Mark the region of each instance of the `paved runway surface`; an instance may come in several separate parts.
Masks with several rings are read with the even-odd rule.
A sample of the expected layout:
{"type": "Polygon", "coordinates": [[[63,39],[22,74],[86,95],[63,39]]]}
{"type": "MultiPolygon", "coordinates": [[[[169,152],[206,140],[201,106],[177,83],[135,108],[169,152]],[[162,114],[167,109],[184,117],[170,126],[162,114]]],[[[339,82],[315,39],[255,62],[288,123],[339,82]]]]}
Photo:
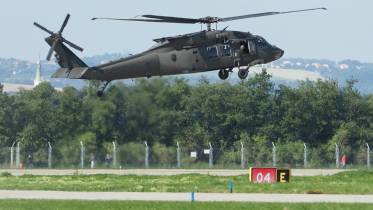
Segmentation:
{"type": "MultiPolygon", "coordinates": [[[[8,170],[0,170],[0,174],[4,172],[9,172],[13,175],[18,176],[26,174],[39,175],[73,175],[80,174],[84,175],[103,174],[126,175],[156,175],[165,176],[185,174],[200,174],[220,176],[230,176],[247,175],[249,170],[235,170],[203,169],[140,169],[125,169],[121,170],[109,169],[87,169],[79,170],[73,169],[61,170],[35,169],[31,170],[25,169],[10,169],[8,170]]],[[[291,169],[292,176],[308,176],[331,175],[336,174],[347,170],[331,169],[291,169]]]]}
{"type": "MultiPolygon", "coordinates": [[[[144,193],[122,192],[68,192],[46,191],[18,191],[0,190],[0,199],[37,199],[42,200],[46,199],[51,200],[104,200],[108,201],[110,200],[133,201],[176,201],[187,202],[191,201],[191,193],[144,193]]],[[[373,203],[373,195],[330,195],[298,194],[234,194],[212,193],[195,193],[195,201],[200,202],[263,202],[286,203],[319,203],[323,202],[340,203],[373,203]]]]}

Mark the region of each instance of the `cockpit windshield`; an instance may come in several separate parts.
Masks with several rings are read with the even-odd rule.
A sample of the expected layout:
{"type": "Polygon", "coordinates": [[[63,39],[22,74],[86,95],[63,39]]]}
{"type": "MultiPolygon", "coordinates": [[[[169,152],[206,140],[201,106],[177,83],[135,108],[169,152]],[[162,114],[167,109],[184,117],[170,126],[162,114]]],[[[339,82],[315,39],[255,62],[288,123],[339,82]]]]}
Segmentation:
{"type": "Polygon", "coordinates": [[[269,48],[272,46],[262,37],[258,36],[255,40],[256,45],[260,48],[269,48]]]}

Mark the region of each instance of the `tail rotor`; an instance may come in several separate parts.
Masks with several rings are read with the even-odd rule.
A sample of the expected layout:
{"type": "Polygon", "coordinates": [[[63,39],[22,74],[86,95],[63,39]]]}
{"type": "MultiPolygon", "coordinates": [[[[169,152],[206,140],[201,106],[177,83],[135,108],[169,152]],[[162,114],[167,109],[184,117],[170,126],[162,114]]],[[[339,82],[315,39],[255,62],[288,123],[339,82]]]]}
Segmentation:
{"type": "Polygon", "coordinates": [[[40,29],[50,34],[50,38],[54,41],[53,42],[49,51],[46,58],[49,61],[51,58],[55,49],[56,45],[59,43],[65,43],[71,47],[79,51],[83,51],[84,49],[73,43],[65,39],[62,35],[63,32],[70,18],[70,14],[67,14],[67,15],[60,29],[57,33],[55,33],[49,30],[36,22],[34,22],[34,25],[40,29]]]}

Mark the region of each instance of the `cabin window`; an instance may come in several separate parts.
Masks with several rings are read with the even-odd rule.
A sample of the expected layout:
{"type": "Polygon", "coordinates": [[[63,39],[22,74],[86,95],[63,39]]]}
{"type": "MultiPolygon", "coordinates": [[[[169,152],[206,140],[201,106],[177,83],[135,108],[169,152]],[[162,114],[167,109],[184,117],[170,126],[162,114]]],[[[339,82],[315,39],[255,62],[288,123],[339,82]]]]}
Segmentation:
{"type": "Polygon", "coordinates": [[[226,56],[226,57],[231,56],[231,49],[230,45],[224,45],[222,46],[221,47],[221,53],[223,57],[226,56]]]}
{"type": "Polygon", "coordinates": [[[212,46],[214,47],[207,47],[206,49],[208,58],[214,58],[218,57],[218,51],[216,46],[212,46]]]}
{"type": "Polygon", "coordinates": [[[171,60],[175,62],[176,62],[177,58],[176,54],[172,54],[171,56],[171,60]]]}

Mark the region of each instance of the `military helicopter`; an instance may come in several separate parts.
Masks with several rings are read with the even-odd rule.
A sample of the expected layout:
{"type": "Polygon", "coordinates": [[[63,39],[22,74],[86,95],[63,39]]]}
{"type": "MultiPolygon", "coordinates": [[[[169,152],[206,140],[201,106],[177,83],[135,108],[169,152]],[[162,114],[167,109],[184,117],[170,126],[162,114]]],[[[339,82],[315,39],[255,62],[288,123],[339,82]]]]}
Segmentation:
{"type": "Polygon", "coordinates": [[[238,68],[238,78],[245,79],[248,75],[249,68],[258,64],[265,64],[281,58],[285,54],[283,50],[269,43],[262,37],[257,35],[253,35],[249,32],[229,31],[225,28],[221,30],[217,29],[218,22],[227,22],[242,19],[309,11],[316,10],[326,10],[326,8],[314,8],[309,9],[280,12],[269,12],[222,18],[210,16],[198,19],[152,15],[142,15],[141,18],[120,19],[114,18],[92,18],[92,20],[110,20],[164,23],[195,24],[207,24],[207,29],[199,32],[176,36],[153,39],[157,44],[144,52],[104,64],[92,67],[90,67],[85,63],[66,46],[66,44],[79,51],[83,51],[83,48],[65,39],[62,34],[70,18],[70,14],[67,15],[59,31],[54,33],[36,22],[33,24],[50,35],[45,40],[51,47],[47,55],[47,60],[51,59],[53,52],[55,52],[55,58],[60,67],[52,76],[52,78],[65,78],[74,79],[97,80],[101,81],[102,85],[97,92],[98,97],[103,96],[105,89],[110,82],[114,80],[144,77],[193,73],[218,70],[219,79],[226,80],[234,68],[238,68]],[[216,24],[216,30],[211,29],[213,24],[216,24]]]}

